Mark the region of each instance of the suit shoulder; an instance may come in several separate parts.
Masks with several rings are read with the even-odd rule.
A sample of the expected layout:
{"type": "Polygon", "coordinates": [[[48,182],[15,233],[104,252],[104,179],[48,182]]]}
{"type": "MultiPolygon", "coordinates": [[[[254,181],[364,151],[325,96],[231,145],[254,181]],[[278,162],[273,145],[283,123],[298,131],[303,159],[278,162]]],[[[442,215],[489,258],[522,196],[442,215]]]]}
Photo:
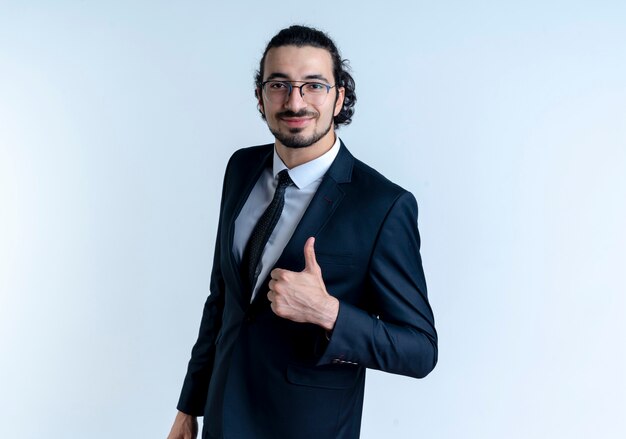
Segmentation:
{"type": "Polygon", "coordinates": [[[266,144],[262,145],[247,147],[236,150],[231,156],[227,165],[227,170],[244,166],[248,166],[251,164],[256,164],[261,160],[266,159],[273,150],[273,144],[266,144]]]}
{"type": "Polygon", "coordinates": [[[274,144],[270,143],[269,144],[265,144],[247,147],[241,148],[235,151],[231,157],[231,158],[239,158],[258,155],[263,155],[268,153],[272,151],[274,144]]]}
{"type": "Polygon", "coordinates": [[[407,194],[411,194],[407,190],[390,180],[379,172],[363,162],[355,158],[352,177],[352,181],[362,188],[366,190],[373,195],[383,196],[385,198],[390,198],[395,199],[406,193],[407,194]]]}

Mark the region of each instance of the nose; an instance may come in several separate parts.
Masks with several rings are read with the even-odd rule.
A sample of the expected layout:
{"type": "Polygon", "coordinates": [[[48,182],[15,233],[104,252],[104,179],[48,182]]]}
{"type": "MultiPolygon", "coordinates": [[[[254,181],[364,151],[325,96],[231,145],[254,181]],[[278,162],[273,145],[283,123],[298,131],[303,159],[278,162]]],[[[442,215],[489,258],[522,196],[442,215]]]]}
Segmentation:
{"type": "Polygon", "coordinates": [[[286,109],[296,112],[302,108],[306,108],[307,104],[303,99],[301,93],[301,88],[297,86],[293,86],[291,92],[286,101],[284,105],[286,109]]]}

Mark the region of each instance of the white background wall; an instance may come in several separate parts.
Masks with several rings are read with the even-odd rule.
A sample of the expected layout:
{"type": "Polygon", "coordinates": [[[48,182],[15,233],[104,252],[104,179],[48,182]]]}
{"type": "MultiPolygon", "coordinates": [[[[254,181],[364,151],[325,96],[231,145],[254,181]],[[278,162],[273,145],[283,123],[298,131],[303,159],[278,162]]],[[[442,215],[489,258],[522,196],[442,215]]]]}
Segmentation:
{"type": "Polygon", "coordinates": [[[424,263],[440,336],[440,361],[435,371],[423,381],[373,372],[368,373],[362,438],[625,438],[626,380],[626,278],[626,3],[619,1],[410,1],[402,2],[320,1],[312,3],[70,0],[0,2],[0,438],[155,438],[167,436],[207,290],[223,169],[229,156],[236,148],[272,141],[253,100],[252,78],[265,44],[278,29],[298,21],[328,31],[352,64],[359,99],[353,124],[339,133],[354,154],[413,192],[419,201],[424,263]]]}

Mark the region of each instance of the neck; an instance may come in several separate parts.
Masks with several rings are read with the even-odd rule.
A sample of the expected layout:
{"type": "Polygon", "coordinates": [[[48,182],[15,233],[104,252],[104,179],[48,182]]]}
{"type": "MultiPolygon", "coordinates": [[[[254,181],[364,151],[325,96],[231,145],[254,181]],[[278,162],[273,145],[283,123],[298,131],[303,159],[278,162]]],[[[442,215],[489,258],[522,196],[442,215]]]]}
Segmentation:
{"type": "Polygon", "coordinates": [[[318,158],[330,150],[334,144],[336,139],[334,130],[330,130],[329,133],[317,142],[307,147],[297,148],[292,148],[284,146],[280,141],[276,140],[275,143],[277,153],[285,165],[290,169],[318,158]]]}

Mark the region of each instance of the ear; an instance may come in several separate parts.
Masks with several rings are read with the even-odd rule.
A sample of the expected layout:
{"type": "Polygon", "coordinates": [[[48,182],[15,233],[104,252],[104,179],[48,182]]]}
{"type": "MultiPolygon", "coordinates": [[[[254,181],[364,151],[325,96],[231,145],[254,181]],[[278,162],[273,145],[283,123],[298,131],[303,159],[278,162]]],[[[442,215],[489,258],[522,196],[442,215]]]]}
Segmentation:
{"type": "Polygon", "coordinates": [[[260,112],[264,115],[264,107],[263,102],[261,89],[257,87],[255,91],[255,93],[257,100],[257,107],[260,112]]]}
{"type": "Polygon", "coordinates": [[[343,106],[344,101],[345,97],[345,89],[344,87],[340,87],[336,89],[338,94],[335,104],[334,112],[334,116],[337,116],[340,112],[343,106]]]}

